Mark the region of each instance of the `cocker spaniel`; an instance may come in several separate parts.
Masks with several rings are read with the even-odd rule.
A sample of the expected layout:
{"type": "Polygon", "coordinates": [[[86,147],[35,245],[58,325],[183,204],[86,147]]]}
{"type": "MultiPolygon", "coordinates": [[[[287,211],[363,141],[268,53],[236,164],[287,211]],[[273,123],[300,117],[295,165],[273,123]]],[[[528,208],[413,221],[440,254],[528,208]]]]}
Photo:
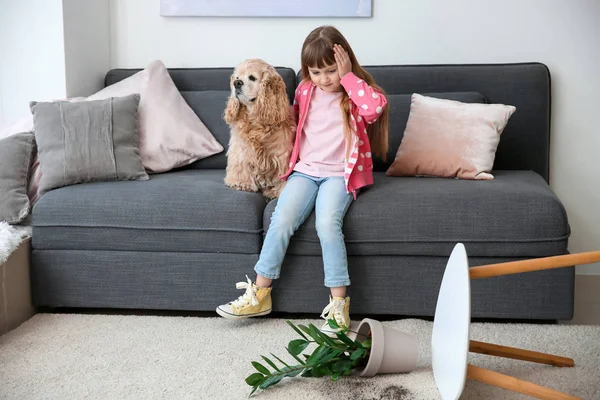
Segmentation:
{"type": "Polygon", "coordinates": [[[279,178],[287,171],[294,138],[296,125],[286,92],[285,84],[282,78],[272,66],[260,59],[250,59],[242,62],[235,68],[230,80],[231,93],[227,103],[224,119],[230,128],[230,139],[227,154],[227,162],[225,184],[233,189],[256,192],[261,191],[265,197],[272,199],[278,197],[286,182],[279,178]]]}

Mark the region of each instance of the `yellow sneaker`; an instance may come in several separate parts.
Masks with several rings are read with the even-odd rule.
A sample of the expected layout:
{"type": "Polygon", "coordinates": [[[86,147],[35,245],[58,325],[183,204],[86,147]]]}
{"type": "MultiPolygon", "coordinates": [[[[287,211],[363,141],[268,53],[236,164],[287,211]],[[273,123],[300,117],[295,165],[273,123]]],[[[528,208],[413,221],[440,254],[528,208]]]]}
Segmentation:
{"type": "Polygon", "coordinates": [[[257,286],[246,276],[248,282],[239,282],[235,285],[237,289],[246,289],[245,293],[233,301],[217,307],[216,312],[221,316],[228,319],[238,319],[261,316],[269,314],[272,310],[271,291],[272,288],[262,288],[257,286]]]}
{"type": "Polygon", "coordinates": [[[350,327],[351,322],[349,314],[350,300],[349,296],[345,298],[333,297],[330,296],[330,303],[326,306],[321,315],[326,321],[322,327],[321,330],[322,332],[335,337],[335,333],[341,330],[342,327],[350,327]],[[329,327],[327,320],[334,319],[340,327],[336,329],[329,327]]]}

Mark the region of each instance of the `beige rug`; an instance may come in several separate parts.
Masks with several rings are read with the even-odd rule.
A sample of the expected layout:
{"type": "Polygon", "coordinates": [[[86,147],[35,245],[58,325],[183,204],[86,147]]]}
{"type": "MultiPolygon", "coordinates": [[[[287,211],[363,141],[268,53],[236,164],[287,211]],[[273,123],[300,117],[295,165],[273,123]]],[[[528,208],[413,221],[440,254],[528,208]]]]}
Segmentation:
{"type": "MultiPolygon", "coordinates": [[[[17,329],[0,338],[0,399],[245,399],[251,391],[243,379],[254,371],[250,363],[271,352],[285,360],[291,360],[284,347],[298,335],[282,320],[271,318],[234,322],[218,318],[141,316],[38,314],[17,329]]],[[[481,355],[469,355],[471,363],[573,394],[585,399],[600,399],[600,326],[493,324],[472,324],[472,339],[574,357],[575,368],[560,368],[481,355]]],[[[344,400],[439,399],[430,367],[430,350],[431,322],[410,319],[383,323],[418,336],[420,343],[420,356],[417,370],[411,373],[363,378],[346,378],[334,383],[328,378],[301,378],[287,379],[266,391],[255,393],[255,399],[337,399],[344,400]]],[[[525,399],[529,397],[468,380],[462,399],[525,399]]],[[[309,323],[306,319],[295,323],[309,323]]]]}

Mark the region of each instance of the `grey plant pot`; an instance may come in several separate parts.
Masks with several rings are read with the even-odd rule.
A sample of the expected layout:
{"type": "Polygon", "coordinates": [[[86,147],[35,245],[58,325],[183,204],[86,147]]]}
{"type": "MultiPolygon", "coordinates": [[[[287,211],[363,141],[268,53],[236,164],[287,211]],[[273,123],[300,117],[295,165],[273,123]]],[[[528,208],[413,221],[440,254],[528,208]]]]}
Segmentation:
{"type": "Polygon", "coordinates": [[[370,356],[366,366],[361,370],[357,370],[357,374],[362,377],[371,377],[377,374],[392,373],[406,373],[415,370],[418,353],[418,341],[416,337],[386,326],[380,322],[372,319],[365,318],[360,323],[357,330],[357,340],[364,340],[371,331],[371,338],[372,342],[370,356]]]}

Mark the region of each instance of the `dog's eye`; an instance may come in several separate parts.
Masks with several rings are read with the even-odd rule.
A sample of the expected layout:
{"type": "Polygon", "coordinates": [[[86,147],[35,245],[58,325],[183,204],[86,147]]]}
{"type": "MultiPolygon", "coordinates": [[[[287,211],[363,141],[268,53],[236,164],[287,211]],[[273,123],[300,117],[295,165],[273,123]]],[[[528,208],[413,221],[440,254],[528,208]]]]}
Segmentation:
{"type": "Polygon", "coordinates": [[[257,79],[252,75],[250,75],[249,78],[251,81],[255,81],[257,79]]]}

